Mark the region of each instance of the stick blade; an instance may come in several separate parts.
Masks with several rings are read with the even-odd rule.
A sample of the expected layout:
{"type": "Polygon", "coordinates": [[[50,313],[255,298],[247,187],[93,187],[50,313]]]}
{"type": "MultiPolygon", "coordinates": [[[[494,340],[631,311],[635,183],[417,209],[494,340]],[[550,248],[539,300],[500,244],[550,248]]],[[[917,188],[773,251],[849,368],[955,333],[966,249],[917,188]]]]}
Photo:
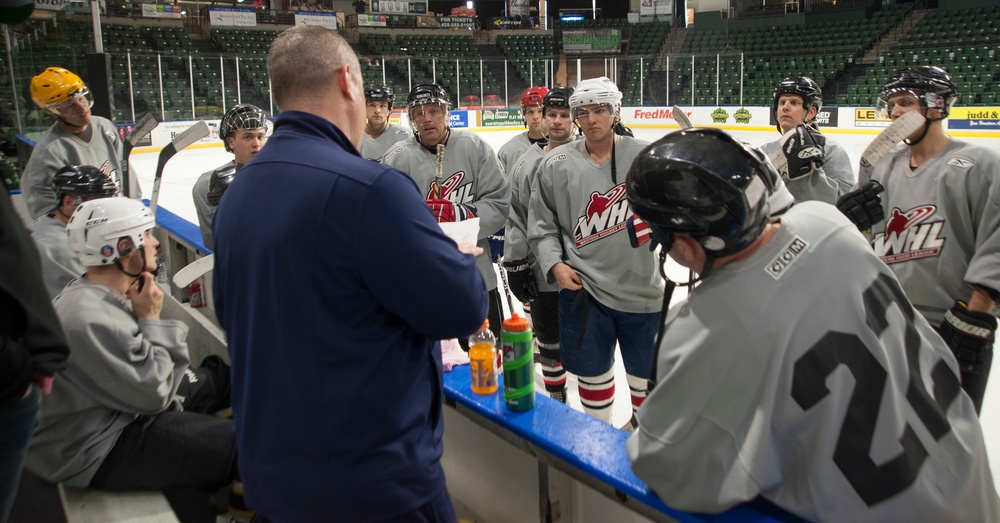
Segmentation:
{"type": "Polygon", "coordinates": [[[684,110],[677,105],[672,106],[672,112],[675,120],[680,126],[682,130],[693,129],[694,126],[684,110]]]}
{"type": "Polygon", "coordinates": [[[140,119],[129,134],[125,139],[126,143],[130,145],[130,148],[134,148],[138,143],[141,140],[160,124],[160,118],[154,113],[148,113],[140,119]]]}
{"type": "Polygon", "coordinates": [[[870,180],[870,176],[878,162],[901,141],[925,124],[925,117],[916,111],[911,111],[899,117],[881,132],[869,145],[862,154],[859,171],[859,184],[867,184],[870,180]]]}
{"type": "Polygon", "coordinates": [[[214,267],[214,253],[198,259],[179,270],[175,273],[172,282],[179,288],[185,288],[199,278],[211,271],[214,267]]]}
{"type": "Polygon", "coordinates": [[[171,142],[174,147],[175,151],[179,151],[184,148],[203,138],[209,136],[210,132],[208,124],[204,120],[200,120],[175,137],[171,142]]]}
{"type": "Polygon", "coordinates": [[[787,159],[783,151],[786,144],[796,132],[795,128],[794,128],[784,133],[779,140],[779,146],[777,150],[769,156],[769,159],[777,171],[782,177],[787,178],[787,159]]]}

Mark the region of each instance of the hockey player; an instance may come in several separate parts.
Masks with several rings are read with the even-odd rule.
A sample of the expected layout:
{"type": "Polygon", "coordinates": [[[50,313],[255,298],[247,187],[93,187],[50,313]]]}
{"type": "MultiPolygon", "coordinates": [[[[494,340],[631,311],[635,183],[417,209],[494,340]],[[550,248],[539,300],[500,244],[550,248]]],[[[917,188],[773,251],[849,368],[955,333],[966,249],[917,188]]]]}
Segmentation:
{"type": "Polygon", "coordinates": [[[109,490],[162,489],[182,521],[216,521],[210,496],[235,478],[235,441],[232,421],[207,414],[227,406],[229,368],[223,364],[211,372],[189,369],[190,357],[185,339],[188,329],[181,321],[160,319],[163,293],[154,280],[156,241],[151,231],[155,224],[152,214],[140,201],[124,198],[105,198],[82,203],[66,226],[69,242],[88,272],[69,283],[52,302],[71,347],[66,369],[58,372],[50,394],[42,399],[38,423],[29,450],[26,468],[48,481],[109,490]]]}
{"type": "Polygon", "coordinates": [[[527,303],[542,368],[544,385],[549,396],[566,403],[566,377],[559,352],[558,301],[558,284],[548,282],[544,277],[535,255],[531,252],[527,240],[527,226],[529,201],[538,168],[545,154],[556,148],[573,140],[575,129],[572,122],[569,99],[573,92],[573,88],[555,87],[544,96],[542,110],[547,140],[545,144],[538,142],[529,147],[513,165],[510,173],[511,191],[511,204],[507,222],[504,252],[508,260],[503,263],[513,294],[523,303],[527,303]]]}
{"type": "Polygon", "coordinates": [[[367,118],[365,132],[362,141],[360,152],[363,157],[375,161],[380,161],[385,152],[398,142],[411,136],[411,132],[402,126],[389,124],[388,118],[393,108],[394,96],[393,90],[385,85],[373,84],[366,87],[365,92],[367,118]]]}
{"type": "Polygon", "coordinates": [[[510,185],[491,146],[475,133],[449,129],[450,100],[446,91],[438,84],[417,84],[408,95],[407,111],[416,136],[400,143],[384,155],[383,162],[398,169],[413,178],[438,222],[450,222],[476,217],[480,220],[478,244],[487,254],[476,258],[477,266],[485,278],[489,292],[489,317],[491,330],[499,337],[502,320],[502,309],[487,236],[503,227],[509,211],[510,185]],[[444,145],[441,180],[436,179],[436,148],[438,144],[444,145]]]}
{"type": "MultiPolygon", "coordinates": [[[[530,198],[527,227],[529,244],[547,281],[560,286],[558,301],[561,357],[565,370],[578,376],[580,396],[585,412],[604,421],[611,423],[615,387],[613,366],[616,341],[620,348],[626,370],[634,412],[644,401],[653,358],[654,341],[662,297],[662,281],[657,271],[654,256],[646,249],[631,249],[625,227],[631,212],[625,199],[625,172],[646,143],[627,136],[617,136],[613,128],[619,121],[622,94],[611,80],[602,77],[581,81],[569,99],[572,117],[585,137],[549,152],[542,161],[530,198]]],[[[635,425],[635,415],[623,428],[630,431],[635,425]]]]}
{"type": "Polygon", "coordinates": [[[543,106],[544,98],[549,90],[544,86],[536,86],[528,89],[521,98],[521,115],[527,130],[513,137],[498,150],[497,155],[504,171],[508,176],[516,161],[524,152],[532,146],[538,144],[544,145],[547,139],[544,124],[543,106]]]}
{"type": "Polygon", "coordinates": [[[765,144],[760,148],[771,158],[776,154],[783,154],[788,162],[785,184],[797,201],[818,200],[833,204],[839,195],[848,192],[857,180],[849,158],[843,147],[826,139],[819,131],[816,117],[822,106],[822,92],[818,84],[810,77],[789,77],[781,81],[775,89],[773,104],[771,110],[779,132],[783,134],[795,128],[796,134],[782,147],[779,139],[765,144]]]}
{"type": "Polygon", "coordinates": [[[769,218],[770,166],[721,130],[699,129],[669,134],[642,152],[627,177],[628,198],[635,213],[647,222],[674,261],[697,272],[702,283],[665,315],[654,384],[638,415],[639,429],[626,443],[633,470],[671,507],[694,512],[717,513],[759,496],[810,521],[886,522],[1000,521],[1000,505],[988,463],[983,435],[971,401],[959,392],[957,361],[928,322],[911,306],[893,272],[874,255],[854,226],[832,207],[816,202],[800,202],[775,221],[769,218]]]}
{"type": "Polygon", "coordinates": [[[837,206],[863,230],[871,228],[871,243],[877,255],[893,270],[916,309],[938,330],[958,359],[962,372],[962,387],[974,401],[977,411],[981,408],[992,360],[997,321],[995,313],[1000,287],[1000,157],[995,150],[949,138],[942,124],[958,97],[956,86],[946,71],[934,65],[903,69],[891,76],[878,97],[877,110],[881,116],[894,119],[910,111],[918,111],[926,117],[925,125],[875,165],[870,181],[842,198],[837,206]],[[879,204],[878,191],[886,189],[879,204]]]}
{"type": "MultiPolygon", "coordinates": [[[[68,165],[92,165],[119,184],[122,171],[123,146],[115,125],[111,121],[91,114],[92,96],[80,77],[66,69],[57,67],[50,67],[31,79],[30,90],[33,101],[44,112],[57,120],[39,139],[22,175],[21,187],[30,215],[35,219],[43,216],[58,206],[57,198],[52,189],[52,177],[60,169],[68,165]]],[[[141,194],[134,170],[129,169],[130,196],[140,198],[141,194]]]]}
{"type": "Polygon", "coordinates": [[[117,193],[117,188],[112,180],[95,167],[70,165],[59,170],[53,178],[53,191],[59,202],[59,206],[44,216],[39,218],[28,227],[42,260],[42,273],[50,298],[55,298],[72,279],[81,277],[85,270],[78,256],[71,248],[67,236],[66,225],[79,205],[85,201],[113,196],[117,193]]]}
{"type": "Polygon", "coordinates": [[[223,194],[238,171],[256,155],[266,142],[270,124],[263,110],[251,104],[238,104],[227,111],[221,120],[219,128],[219,136],[222,140],[227,151],[234,154],[233,160],[211,171],[206,172],[199,176],[192,189],[192,193],[204,246],[211,250],[215,248],[212,227],[215,212],[223,194]]]}

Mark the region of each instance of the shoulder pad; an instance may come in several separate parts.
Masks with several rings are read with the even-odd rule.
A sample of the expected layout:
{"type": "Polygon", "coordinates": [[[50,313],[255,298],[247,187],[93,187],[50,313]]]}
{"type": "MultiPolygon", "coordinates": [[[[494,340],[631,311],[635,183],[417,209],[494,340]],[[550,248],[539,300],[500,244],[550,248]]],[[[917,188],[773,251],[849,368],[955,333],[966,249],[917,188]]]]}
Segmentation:
{"type": "Polygon", "coordinates": [[[210,177],[209,190],[207,197],[208,203],[213,206],[217,206],[222,196],[232,181],[237,171],[236,165],[231,162],[215,170],[210,177]]]}

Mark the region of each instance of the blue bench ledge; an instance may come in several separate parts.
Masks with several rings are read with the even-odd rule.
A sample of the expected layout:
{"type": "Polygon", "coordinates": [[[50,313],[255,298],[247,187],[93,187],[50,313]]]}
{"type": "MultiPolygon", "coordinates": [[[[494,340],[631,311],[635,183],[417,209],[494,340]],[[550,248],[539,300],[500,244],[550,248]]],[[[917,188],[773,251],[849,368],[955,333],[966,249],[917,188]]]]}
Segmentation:
{"type": "Polygon", "coordinates": [[[463,364],[444,374],[445,397],[451,402],[479,415],[482,419],[509,432],[552,457],[611,487],[619,500],[634,506],[630,500],[637,501],[677,521],[725,523],[737,522],[768,523],[804,520],[761,499],[715,515],[697,514],[680,511],[665,505],[648,486],[633,473],[627,456],[625,444],[629,434],[541,394],[536,394],[536,407],[528,412],[514,413],[504,406],[501,375],[499,392],[488,395],[479,395],[472,392],[470,385],[470,367],[463,364]]]}

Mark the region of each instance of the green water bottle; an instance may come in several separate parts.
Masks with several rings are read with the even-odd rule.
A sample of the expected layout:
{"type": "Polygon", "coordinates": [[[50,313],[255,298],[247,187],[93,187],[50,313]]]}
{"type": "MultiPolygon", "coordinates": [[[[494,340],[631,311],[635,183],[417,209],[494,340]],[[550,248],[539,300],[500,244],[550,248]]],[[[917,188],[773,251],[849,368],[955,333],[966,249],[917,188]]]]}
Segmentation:
{"type": "Polygon", "coordinates": [[[533,336],[528,319],[514,313],[512,317],[507,319],[502,323],[501,338],[501,347],[503,358],[504,388],[504,396],[507,407],[512,411],[521,412],[532,409],[535,403],[534,382],[534,363],[532,341],[533,336]]]}

